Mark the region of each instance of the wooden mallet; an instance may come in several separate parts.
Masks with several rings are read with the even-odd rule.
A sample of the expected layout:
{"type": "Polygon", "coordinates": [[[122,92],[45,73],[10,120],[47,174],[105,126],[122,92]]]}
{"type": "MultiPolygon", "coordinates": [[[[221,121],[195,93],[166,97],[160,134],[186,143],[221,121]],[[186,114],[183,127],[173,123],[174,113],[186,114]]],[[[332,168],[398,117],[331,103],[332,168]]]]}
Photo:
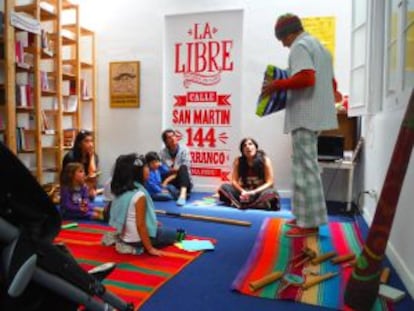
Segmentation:
{"type": "Polygon", "coordinates": [[[331,259],[332,264],[338,264],[350,261],[352,260],[356,257],[354,253],[348,253],[350,254],[340,255],[342,256],[337,256],[331,259]]]}
{"type": "Polygon", "coordinates": [[[311,280],[307,280],[302,284],[301,288],[304,290],[306,290],[314,286],[337,275],[339,273],[335,272],[330,272],[325,274],[313,277],[311,280]]]}
{"type": "Polygon", "coordinates": [[[314,265],[316,265],[325,262],[327,260],[328,260],[337,255],[338,254],[334,251],[332,251],[318,256],[311,260],[311,264],[314,265]]]}
{"type": "Polygon", "coordinates": [[[303,250],[304,255],[303,253],[304,258],[300,261],[295,264],[294,266],[295,268],[298,267],[303,264],[317,257],[317,256],[316,252],[309,248],[307,248],[303,250]]]}
{"type": "Polygon", "coordinates": [[[275,272],[268,274],[261,278],[257,280],[253,281],[249,283],[249,287],[251,291],[255,291],[269,284],[278,280],[283,277],[283,272],[279,271],[275,271],[275,272]]]}

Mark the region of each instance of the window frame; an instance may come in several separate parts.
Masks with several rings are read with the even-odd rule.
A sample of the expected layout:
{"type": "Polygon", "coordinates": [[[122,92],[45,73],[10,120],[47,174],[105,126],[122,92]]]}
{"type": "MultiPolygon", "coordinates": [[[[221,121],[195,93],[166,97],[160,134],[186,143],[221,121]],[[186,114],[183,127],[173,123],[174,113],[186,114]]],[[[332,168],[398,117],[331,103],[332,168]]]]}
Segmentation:
{"type": "Polygon", "coordinates": [[[350,82],[350,94],[348,115],[353,116],[373,115],[381,111],[382,107],[383,98],[384,54],[384,32],[380,30],[385,28],[384,22],[385,4],[385,0],[365,0],[365,20],[356,26],[355,21],[355,10],[358,9],[357,4],[361,4],[362,0],[352,0],[353,10],[351,28],[351,59],[350,82]],[[362,67],[365,71],[363,77],[363,84],[359,83],[353,82],[353,74],[362,67]],[[357,32],[362,29],[364,31],[365,39],[365,44],[359,45],[354,44],[357,32]],[[353,57],[357,52],[364,53],[365,59],[363,63],[354,67],[355,61],[353,57]],[[356,88],[363,88],[363,93],[362,98],[357,99],[356,88]]]}

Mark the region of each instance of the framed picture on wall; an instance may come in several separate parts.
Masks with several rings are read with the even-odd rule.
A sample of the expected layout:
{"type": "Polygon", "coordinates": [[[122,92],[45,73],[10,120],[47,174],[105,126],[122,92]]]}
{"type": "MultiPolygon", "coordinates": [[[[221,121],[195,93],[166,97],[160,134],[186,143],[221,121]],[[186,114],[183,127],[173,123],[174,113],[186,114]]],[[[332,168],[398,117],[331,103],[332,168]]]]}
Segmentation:
{"type": "Polygon", "coordinates": [[[139,108],[140,104],[140,61],[123,61],[121,62],[110,62],[109,90],[110,94],[110,107],[115,108],[139,108]]]}

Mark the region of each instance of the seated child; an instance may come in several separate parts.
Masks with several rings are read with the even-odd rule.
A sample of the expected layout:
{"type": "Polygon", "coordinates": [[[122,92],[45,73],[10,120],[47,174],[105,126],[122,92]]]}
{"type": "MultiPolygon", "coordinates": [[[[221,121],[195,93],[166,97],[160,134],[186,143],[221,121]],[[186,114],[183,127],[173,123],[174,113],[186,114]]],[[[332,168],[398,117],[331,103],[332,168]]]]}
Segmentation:
{"type": "Polygon", "coordinates": [[[66,165],[61,176],[60,197],[60,206],[62,217],[65,219],[79,219],[100,220],[104,220],[104,207],[96,207],[92,205],[90,201],[88,188],[85,182],[85,173],[83,164],[77,162],[73,162],[66,165]]]}
{"type": "Polygon", "coordinates": [[[169,169],[166,165],[161,163],[160,157],[157,152],[151,151],[146,154],[145,157],[146,163],[148,164],[150,171],[148,180],[145,183],[145,187],[151,196],[154,201],[160,201],[177,200],[179,193],[178,189],[173,185],[168,183],[176,177],[176,174],[169,174],[169,169]]]}
{"type": "Polygon", "coordinates": [[[176,230],[160,226],[157,221],[156,214],[153,201],[143,185],[148,178],[149,174],[149,168],[145,162],[145,158],[134,153],[125,155],[119,156],[116,161],[111,183],[111,188],[114,198],[111,205],[109,223],[112,226],[117,229],[115,235],[106,234],[103,239],[103,244],[108,245],[115,244],[115,249],[120,253],[139,254],[145,251],[150,255],[157,256],[164,255],[160,248],[170,245],[183,238],[183,230],[176,230]]]}

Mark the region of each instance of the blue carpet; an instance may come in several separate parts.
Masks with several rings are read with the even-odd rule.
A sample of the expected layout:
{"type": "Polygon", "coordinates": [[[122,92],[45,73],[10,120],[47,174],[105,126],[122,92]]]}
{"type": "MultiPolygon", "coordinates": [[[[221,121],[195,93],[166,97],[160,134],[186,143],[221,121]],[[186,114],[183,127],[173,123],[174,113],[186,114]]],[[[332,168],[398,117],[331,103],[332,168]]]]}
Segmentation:
{"type": "MultiPolygon", "coordinates": [[[[185,207],[177,207],[174,202],[156,202],[156,209],[179,213],[195,214],[237,219],[251,222],[251,227],[246,227],[201,221],[158,215],[158,219],[166,226],[175,228],[183,227],[189,234],[215,238],[217,242],[215,250],[204,254],[191,264],[175,277],[164,285],[139,310],[146,311],[180,310],[213,311],[247,311],[258,310],[262,311],[279,310],[290,311],[297,310],[310,311],[331,309],[296,303],[289,301],[262,299],[244,295],[231,291],[231,284],[248,257],[262,222],[267,217],[291,217],[289,199],[282,199],[282,211],[272,212],[253,210],[239,210],[224,206],[212,205],[207,197],[212,194],[200,193],[194,193],[185,207]]],[[[365,238],[368,228],[361,217],[331,213],[330,221],[357,221],[365,238]]],[[[407,296],[404,300],[395,305],[395,310],[414,310],[414,301],[407,296]]],[[[391,268],[391,275],[390,284],[399,288],[404,288],[395,271],[391,268]]],[[[390,266],[387,260],[385,265],[390,266]]]]}

